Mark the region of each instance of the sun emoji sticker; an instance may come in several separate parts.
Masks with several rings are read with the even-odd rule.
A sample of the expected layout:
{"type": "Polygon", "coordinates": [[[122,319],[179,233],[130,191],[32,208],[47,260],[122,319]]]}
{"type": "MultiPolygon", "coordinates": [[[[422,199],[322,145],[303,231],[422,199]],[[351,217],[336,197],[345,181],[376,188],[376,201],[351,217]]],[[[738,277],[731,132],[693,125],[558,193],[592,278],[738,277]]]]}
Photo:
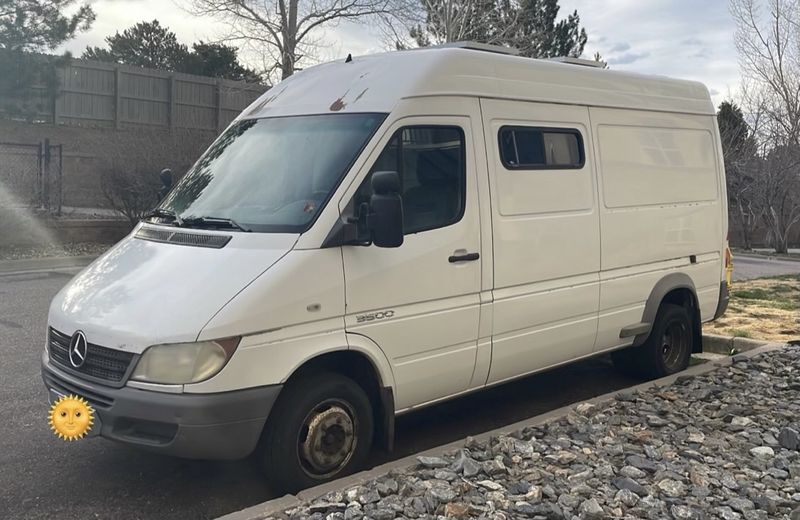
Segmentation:
{"type": "Polygon", "coordinates": [[[91,428],[94,422],[94,411],[86,400],[78,396],[70,395],[61,397],[51,406],[49,417],[49,424],[53,433],[63,440],[70,441],[76,440],[84,437],[91,428]]]}

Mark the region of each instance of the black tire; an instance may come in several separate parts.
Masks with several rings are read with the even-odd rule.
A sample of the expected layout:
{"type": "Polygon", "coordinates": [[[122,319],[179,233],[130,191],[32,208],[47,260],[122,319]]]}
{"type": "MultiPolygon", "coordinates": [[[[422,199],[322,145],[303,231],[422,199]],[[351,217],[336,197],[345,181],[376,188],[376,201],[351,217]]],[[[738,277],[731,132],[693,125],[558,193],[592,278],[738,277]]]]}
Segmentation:
{"type": "Polygon", "coordinates": [[[687,309],[682,306],[663,302],[657,313],[654,325],[646,342],[639,347],[629,348],[612,354],[612,358],[616,367],[625,374],[636,375],[646,378],[658,378],[674,374],[687,368],[693,351],[694,335],[692,319],[687,309]]]}
{"type": "Polygon", "coordinates": [[[261,441],[259,455],[262,466],[272,484],[283,491],[291,493],[335,479],[354,472],[363,465],[371,449],[374,428],[373,411],[369,398],[358,384],[345,376],[333,373],[322,373],[292,381],[286,385],[268,418],[261,441]]]}

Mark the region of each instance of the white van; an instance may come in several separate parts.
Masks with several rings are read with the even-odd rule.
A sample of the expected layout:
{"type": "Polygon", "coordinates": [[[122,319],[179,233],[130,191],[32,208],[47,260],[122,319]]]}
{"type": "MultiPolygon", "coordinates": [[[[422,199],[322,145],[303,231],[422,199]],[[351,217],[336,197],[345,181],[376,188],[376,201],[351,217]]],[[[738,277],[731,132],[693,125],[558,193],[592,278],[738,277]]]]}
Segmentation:
{"type": "Polygon", "coordinates": [[[612,352],[620,367],[654,377],[681,371],[701,345],[701,323],[720,317],[727,304],[724,258],[727,229],[725,181],[715,110],[702,84],[512,56],[502,49],[467,44],[346,59],[310,68],[273,87],[231,124],[161,203],[132,233],[72,280],[52,301],[42,371],[51,395],[78,394],[96,408],[95,433],[124,443],[181,457],[234,460],[255,453],[283,488],[295,489],[338,477],[361,466],[374,444],[391,449],[395,415],[587,357],[612,352]]]}

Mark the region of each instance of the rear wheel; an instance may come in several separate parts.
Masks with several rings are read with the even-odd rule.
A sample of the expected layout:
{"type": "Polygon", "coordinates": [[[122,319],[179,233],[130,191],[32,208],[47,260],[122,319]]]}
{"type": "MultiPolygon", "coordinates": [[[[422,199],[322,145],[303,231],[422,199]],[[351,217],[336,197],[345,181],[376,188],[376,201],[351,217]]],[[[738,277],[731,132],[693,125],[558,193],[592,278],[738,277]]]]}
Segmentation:
{"type": "Polygon", "coordinates": [[[691,316],[686,308],[675,304],[665,303],[659,308],[654,325],[646,342],[639,347],[635,347],[616,352],[612,356],[615,366],[625,373],[654,378],[664,377],[681,371],[687,368],[693,348],[694,336],[691,316]]]}
{"type": "Polygon", "coordinates": [[[292,492],[338,478],[357,470],[364,462],[370,451],[373,435],[373,415],[370,401],[361,387],[352,380],[339,374],[324,373],[291,381],[285,388],[269,417],[262,437],[261,462],[272,483],[286,492],[292,492]]]}

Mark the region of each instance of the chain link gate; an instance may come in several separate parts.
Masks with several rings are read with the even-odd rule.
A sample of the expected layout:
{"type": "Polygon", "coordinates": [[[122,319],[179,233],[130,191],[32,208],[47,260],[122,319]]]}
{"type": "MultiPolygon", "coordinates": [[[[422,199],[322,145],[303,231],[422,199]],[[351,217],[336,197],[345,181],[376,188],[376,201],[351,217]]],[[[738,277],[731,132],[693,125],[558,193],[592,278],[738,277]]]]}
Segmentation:
{"type": "Polygon", "coordinates": [[[36,144],[0,142],[0,207],[24,207],[37,209],[60,215],[62,210],[63,184],[63,145],[51,145],[48,138],[36,144]]]}

